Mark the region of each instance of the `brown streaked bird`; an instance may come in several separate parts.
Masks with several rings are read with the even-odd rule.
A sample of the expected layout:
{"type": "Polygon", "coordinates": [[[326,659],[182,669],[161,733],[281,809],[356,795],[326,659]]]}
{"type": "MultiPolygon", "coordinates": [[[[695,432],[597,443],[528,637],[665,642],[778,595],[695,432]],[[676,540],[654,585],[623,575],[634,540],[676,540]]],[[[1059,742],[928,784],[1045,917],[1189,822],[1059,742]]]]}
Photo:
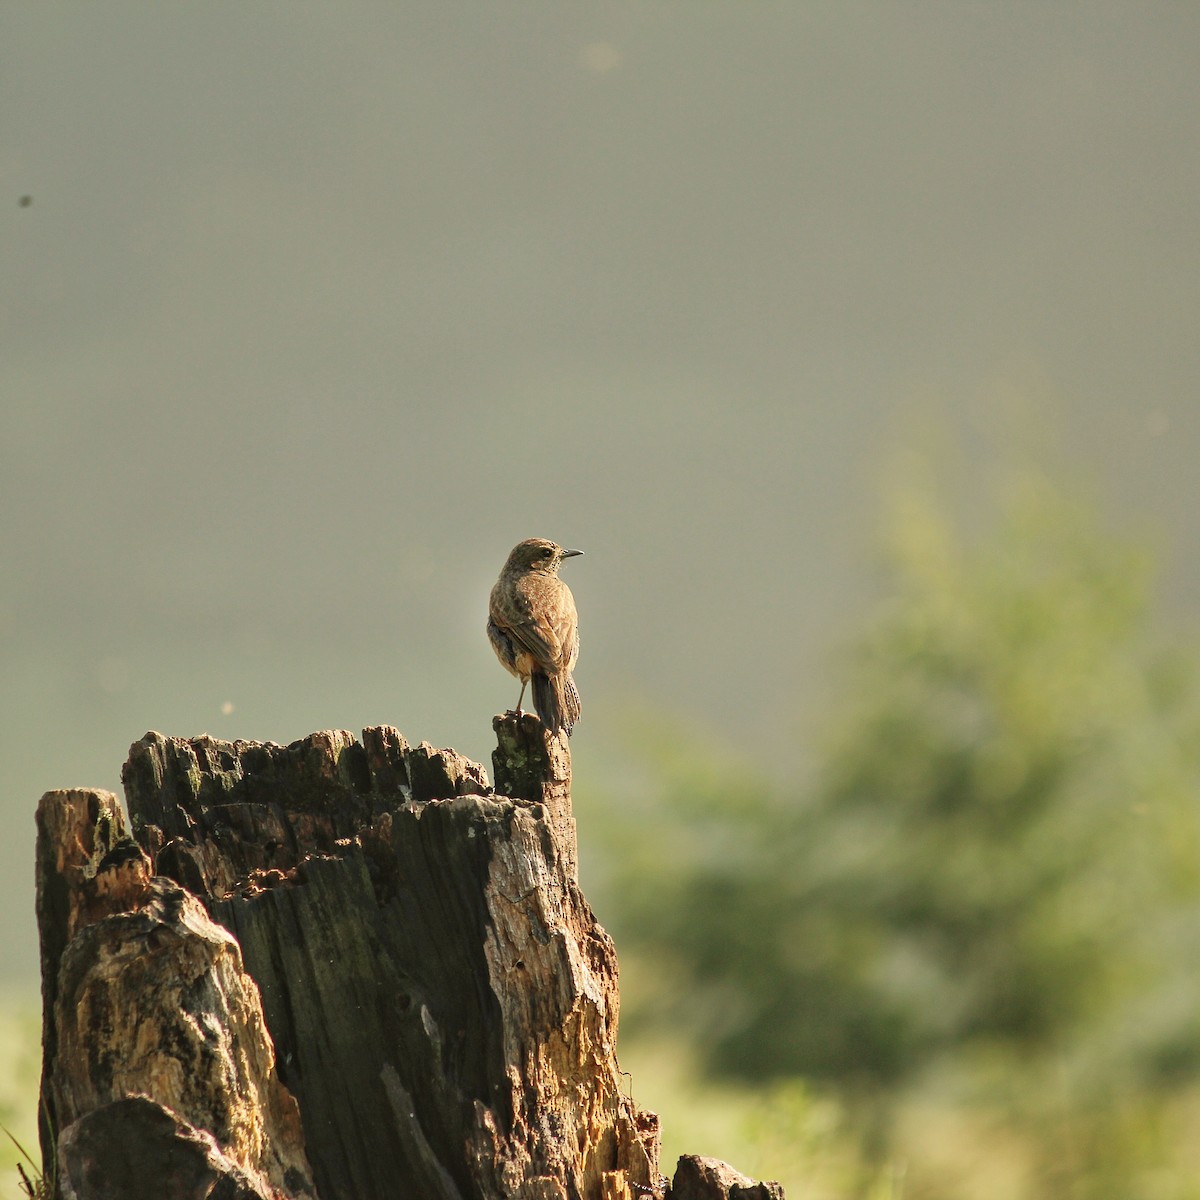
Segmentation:
{"type": "Polygon", "coordinates": [[[553,734],[563,731],[569,736],[581,713],[580,699],[572,674],[578,657],[579,643],[577,612],[572,593],[557,574],[563,561],[584,552],[563,548],[546,539],[532,538],[520,542],[511,552],[490,595],[487,634],[500,663],[523,683],[516,710],[519,716],[525,688],[531,681],[534,707],[544,727],[553,734]]]}

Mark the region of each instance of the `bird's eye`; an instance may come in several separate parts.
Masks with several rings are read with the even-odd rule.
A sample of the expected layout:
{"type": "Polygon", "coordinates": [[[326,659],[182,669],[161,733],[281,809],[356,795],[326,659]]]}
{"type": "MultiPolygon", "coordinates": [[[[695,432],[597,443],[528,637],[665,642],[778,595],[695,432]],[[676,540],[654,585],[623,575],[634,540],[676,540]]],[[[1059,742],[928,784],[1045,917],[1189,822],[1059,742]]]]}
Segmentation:
{"type": "Polygon", "coordinates": [[[542,550],[542,557],[547,558],[551,557],[553,553],[552,548],[547,547],[542,550]]]}

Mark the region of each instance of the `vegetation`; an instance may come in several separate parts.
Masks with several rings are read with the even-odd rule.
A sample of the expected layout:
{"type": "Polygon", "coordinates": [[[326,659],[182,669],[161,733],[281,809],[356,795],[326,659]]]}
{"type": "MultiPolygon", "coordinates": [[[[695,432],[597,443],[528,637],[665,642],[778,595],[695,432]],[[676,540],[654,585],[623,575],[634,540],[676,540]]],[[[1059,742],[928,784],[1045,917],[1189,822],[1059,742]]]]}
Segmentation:
{"type": "Polygon", "coordinates": [[[4,995],[0,997],[0,1195],[6,1200],[10,1197],[40,1196],[44,1185],[34,1157],[37,1153],[37,1111],[40,1062],[40,1022],[35,1007],[24,997],[4,995]]]}
{"type": "Polygon", "coordinates": [[[939,1186],[913,1161],[908,1184],[921,1195],[1190,1196],[1187,1141],[1169,1132],[1197,1107],[1200,1036],[1200,730],[1193,654],[1155,645],[1147,553],[1102,531],[1088,511],[1034,475],[1014,475],[998,490],[994,515],[968,537],[928,487],[908,486],[892,497],[885,543],[885,598],[855,644],[810,782],[783,788],[673,732],[643,737],[654,818],[638,821],[639,844],[615,847],[611,900],[618,940],[662,967],[633,1013],[633,1030],[688,1027],[709,1071],[732,1080],[803,1080],[838,1098],[859,1124],[865,1161],[885,1165],[923,1142],[912,1113],[925,1112],[925,1125],[989,1126],[991,1143],[1009,1144],[1007,1180],[978,1191],[986,1170],[945,1169],[939,1186]]]}
{"type": "MultiPolygon", "coordinates": [[[[1036,475],[1015,473],[995,492],[993,513],[967,533],[928,484],[898,488],[887,506],[882,600],[851,648],[808,775],[781,784],[736,754],[640,713],[627,744],[642,772],[592,800],[589,829],[608,811],[606,854],[587,883],[622,947],[622,1060],[635,1098],[666,1116],[665,1164],[682,1149],[716,1153],[811,1200],[1200,1200],[1200,884],[1200,674],[1193,648],[1162,644],[1154,625],[1152,560],[1142,548],[1104,531],[1092,513],[1036,475]],[[620,815],[636,791],[637,821],[620,815]]],[[[23,1017],[2,1028],[14,1091],[0,1095],[0,1113],[29,1145],[36,1092],[36,1020],[23,1017]]]]}

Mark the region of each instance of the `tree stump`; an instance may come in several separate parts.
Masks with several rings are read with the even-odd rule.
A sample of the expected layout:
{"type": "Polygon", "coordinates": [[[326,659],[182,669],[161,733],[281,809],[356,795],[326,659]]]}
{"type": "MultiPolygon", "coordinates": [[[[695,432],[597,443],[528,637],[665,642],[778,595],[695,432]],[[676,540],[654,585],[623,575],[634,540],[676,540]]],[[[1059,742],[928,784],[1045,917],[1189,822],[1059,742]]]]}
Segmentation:
{"type": "Polygon", "coordinates": [[[55,1197],[225,1197],[348,1200],[418,1197],[428,1200],[614,1200],[669,1194],[658,1168],[658,1117],[638,1110],[621,1089],[615,1053],[618,989],[615,949],[578,888],[567,739],[548,737],[535,717],[497,717],[496,792],[481,767],[450,750],[410,745],[391,727],[317,733],[290,745],[148,735],[133,745],[122,775],[133,830],[109,792],[48,792],[38,807],[38,906],[44,997],[41,1142],[55,1197]]]}

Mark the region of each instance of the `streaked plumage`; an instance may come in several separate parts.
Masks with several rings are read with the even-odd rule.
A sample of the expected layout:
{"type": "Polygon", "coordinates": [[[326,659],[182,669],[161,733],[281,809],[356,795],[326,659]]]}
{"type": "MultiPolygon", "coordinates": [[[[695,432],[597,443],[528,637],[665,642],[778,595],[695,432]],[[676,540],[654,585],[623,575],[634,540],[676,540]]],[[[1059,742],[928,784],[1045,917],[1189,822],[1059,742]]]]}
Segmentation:
{"type": "Polygon", "coordinates": [[[557,574],[565,558],[583,554],[577,550],[566,550],[545,539],[533,538],[520,542],[510,554],[490,595],[487,635],[498,658],[508,671],[523,681],[516,711],[519,713],[526,685],[532,683],[534,708],[549,733],[570,732],[580,716],[580,698],[572,676],[579,652],[578,618],[572,592],[557,574]]]}

